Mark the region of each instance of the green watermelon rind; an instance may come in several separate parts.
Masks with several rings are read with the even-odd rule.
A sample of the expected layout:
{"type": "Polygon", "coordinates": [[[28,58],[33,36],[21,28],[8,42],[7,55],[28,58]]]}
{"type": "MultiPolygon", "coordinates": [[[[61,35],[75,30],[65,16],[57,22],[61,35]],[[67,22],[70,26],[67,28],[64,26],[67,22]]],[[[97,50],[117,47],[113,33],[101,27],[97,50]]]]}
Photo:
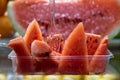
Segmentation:
{"type": "Polygon", "coordinates": [[[9,17],[14,29],[20,34],[18,35],[24,35],[25,31],[25,30],[19,23],[19,21],[18,23],[14,16],[15,15],[13,9],[12,11],[12,6],[13,2],[11,1],[9,1],[7,8],[8,17],[9,17]]]}
{"type": "Polygon", "coordinates": [[[108,34],[109,39],[111,39],[115,38],[115,37],[120,31],[120,21],[116,24],[118,25],[113,25],[117,27],[113,28],[111,32],[109,33],[108,34]]]}

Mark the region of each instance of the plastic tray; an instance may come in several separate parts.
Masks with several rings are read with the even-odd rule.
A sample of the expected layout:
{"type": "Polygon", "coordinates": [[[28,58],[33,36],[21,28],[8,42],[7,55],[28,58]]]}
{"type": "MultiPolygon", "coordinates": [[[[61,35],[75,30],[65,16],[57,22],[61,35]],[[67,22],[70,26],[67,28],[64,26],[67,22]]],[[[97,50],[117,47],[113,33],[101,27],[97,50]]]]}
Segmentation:
{"type": "Polygon", "coordinates": [[[94,70],[89,70],[90,68],[90,63],[93,59],[93,57],[92,55],[84,56],[85,57],[81,56],[60,56],[48,57],[44,57],[36,58],[31,56],[29,57],[17,57],[14,52],[13,50],[8,56],[8,58],[12,60],[13,71],[18,74],[26,74],[28,75],[33,74],[34,75],[39,74],[43,74],[41,75],[46,74],[70,74],[74,75],[78,74],[82,75],[83,74],[101,74],[105,73],[106,69],[110,59],[111,58],[113,57],[112,53],[108,50],[108,55],[98,55],[94,56],[96,58],[94,63],[96,63],[92,65],[95,67],[91,68],[94,70]],[[89,72],[85,72],[85,70],[83,66],[84,66],[84,63],[83,63],[86,58],[88,61],[87,67],[88,71],[89,72]],[[62,68],[61,65],[61,61],[63,61],[66,63],[62,64],[62,68]]]}

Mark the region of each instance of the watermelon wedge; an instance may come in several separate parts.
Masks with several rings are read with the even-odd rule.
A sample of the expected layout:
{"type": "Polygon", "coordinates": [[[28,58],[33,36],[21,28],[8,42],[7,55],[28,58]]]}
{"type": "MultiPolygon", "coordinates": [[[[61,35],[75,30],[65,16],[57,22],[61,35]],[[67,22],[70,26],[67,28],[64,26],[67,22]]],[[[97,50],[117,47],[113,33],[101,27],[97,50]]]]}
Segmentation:
{"type": "Polygon", "coordinates": [[[88,55],[94,55],[95,52],[99,45],[101,40],[101,36],[96,34],[86,33],[86,40],[88,52],[88,55]]]}
{"type": "Polygon", "coordinates": [[[90,63],[89,67],[89,71],[92,73],[96,73],[97,74],[105,72],[106,67],[107,63],[107,58],[108,60],[107,55],[107,51],[108,41],[108,37],[106,37],[108,36],[104,37],[96,51],[90,63]],[[100,57],[100,55],[101,55],[101,56],[100,57]]]}
{"type": "Polygon", "coordinates": [[[22,37],[20,37],[22,36],[18,37],[14,39],[10,40],[10,43],[9,41],[8,46],[15,50],[15,52],[18,57],[23,56],[30,56],[29,50],[28,49],[22,37]]]}
{"type": "Polygon", "coordinates": [[[33,59],[32,61],[32,57],[31,59],[29,51],[22,37],[20,37],[22,36],[18,37],[10,41],[8,45],[10,47],[15,51],[16,56],[17,57],[12,60],[16,63],[17,63],[14,67],[16,66],[15,71],[16,72],[22,74],[20,73],[24,74],[33,73],[34,72],[34,68],[36,67],[33,66],[35,62],[34,61],[33,59]]]}
{"type": "Polygon", "coordinates": [[[106,35],[109,35],[109,37],[114,37],[120,29],[119,25],[120,21],[120,9],[119,0],[80,0],[66,1],[68,0],[62,1],[64,0],[56,2],[55,11],[55,26],[57,27],[50,26],[51,22],[50,23],[51,18],[50,13],[50,8],[49,1],[39,0],[32,0],[28,1],[24,0],[14,0],[16,1],[11,1],[8,5],[8,14],[15,28],[19,33],[24,34],[30,22],[34,19],[36,19],[38,22],[42,31],[44,37],[45,37],[54,33],[62,33],[65,38],[67,38],[69,35],[79,22],[83,22],[85,30],[85,32],[99,34],[103,37],[106,35]]]}
{"type": "Polygon", "coordinates": [[[34,19],[29,25],[24,36],[24,39],[25,43],[27,46],[30,52],[31,50],[31,44],[34,40],[38,40],[42,41],[43,39],[42,38],[42,34],[38,24],[36,20],[34,19]]]}
{"type": "Polygon", "coordinates": [[[69,36],[65,43],[64,48],[63,46],[62,56],[73,56],[82,57],[80,56],[84,57],[80,59],[80,58],[68,59],[64,58],[66,59],[62,58],[60,59],[59,68],[60,73],[65,74],[86,74],[88,73],[87,66],[87,53],[88,55],[87,50],[86,39],[83,25],[84,24],[80,23],[78,25],[69,36]]]}
{"type": "Polygon", "coordinates": [[[42,41],[36,40],[35,39],[32,43],[31,48],[31,53],[33,56],[34,57],[37,59],[36,71],[38,72],[41,71],[45,73],[46,74],[52,74],[58,71],[58,63],[56,59],[52,58],[50,54],[51,54],[52,51],[49,45],[42,41]]]}

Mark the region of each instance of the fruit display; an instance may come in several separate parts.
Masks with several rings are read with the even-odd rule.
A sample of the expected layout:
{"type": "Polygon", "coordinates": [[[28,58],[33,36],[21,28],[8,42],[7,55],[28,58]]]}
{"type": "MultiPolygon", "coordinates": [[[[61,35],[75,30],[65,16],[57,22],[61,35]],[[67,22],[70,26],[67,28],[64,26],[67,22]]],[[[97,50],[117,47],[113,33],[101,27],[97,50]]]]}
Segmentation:
{"type": "Polygon", "coordinates": [[[120,0],[62,0],[55,0],[55,5],[52,5],[51,0],[0,0],[0,79],[3,80],[120,80],[119,73],[120,75],[120,53],[119,55],[120,49],[120,39],[119,41],[120,35],[120,0]]]}
{"type": "Polygon", "coordinates": [[[25,32],[30,22],[35,18],[40,26],[42,33],[43,36],[46,37],[49,35],[53,35],[58,33],[62,33],[63,37],[68,37],[69,35],[79,22],[83,22],[84,26],[85,32],[97,34],[100,34],[102,37],[109,34],[109,38],[112,37],[112,38],[118,33],[120,29],[118,25],[119,25],[120,19],[120,9],[119,0],[108,0],[110,1],[104,0],[69,0],[71,1],[63,0],[58,1],[60,0],[55,1],[55,5],[54,9],[55,26],[51,26],[51,11],[50,4],[49,0],[17,0],[10,2],[8,6],[8,14],[11,20],[14,27],[19,33],[24,35],[25,32]]]}
{"type": "MultiPolygon", "coordinates": [[[[14,69],[15,72],[19,74],[101,74],[105,72],[107,64],[107,60],[108,62],[110,58],[110,55],[107,50],[108,49],[107,44],[108,46],[108,38],[107,36],[103,38],[98,37],[98,35],[89,33],[85,33],[83,23],[79,23],[76,27],[70,34],[67,39],[62,39],[63,43],[63,49],[61,50],[61,54],[59,51],[55,51],[53,47],[58,44],[60,44],[59,39],[60,39],[62,38],[60,34],[54,34],[56,35],[51,38],[55,38],[54,37],[59,41],[57,43],[55,39],[53,39],[53,43],[55,41],[54,45],[50,45],[49,45],[48,41],[49,39],[42,36],[42,33],[36,20],[34,19],[29,25],[24,36],[19,36],[9,41],[8,46],[13,49],[14,53],[13,51],[9,56],[9,57],[12,61],[14,69]],[[93,52],[91,47],[87,47],[89,38],[86,36],[90,35],[92,36],[88,36],[97,43],[98,42],[100,42],[94,54],[90,55],[87,48],[91,48],[92,53],[93,52]],[[99,62],[103,64],[105,64],[104,65],[98,64],[99,62]],[[95,70],[98,68],[100,69],[99,70],[95,70]],[[99,67],[96,66],[101,66],[99,67]]],[[[90,44],[94,46],[95,45],[96,47],[96,44],[90,44]]],[[[59,46],[57,46],[54,48],[59,48],[59,46]]]]}

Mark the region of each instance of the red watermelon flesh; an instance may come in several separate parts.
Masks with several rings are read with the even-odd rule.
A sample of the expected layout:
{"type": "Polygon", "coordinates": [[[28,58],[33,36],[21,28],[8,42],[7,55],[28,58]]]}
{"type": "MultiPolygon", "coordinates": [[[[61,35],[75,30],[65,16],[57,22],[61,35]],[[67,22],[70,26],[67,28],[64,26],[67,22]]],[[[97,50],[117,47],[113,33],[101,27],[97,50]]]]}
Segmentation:
{"type": "Polygon", "coordinates": [[[32,57],[30,57],[30,54],[28,49],[22,37],[20,37],[22,36],[18,37],[12,40],[8,43],[9,48],[10,47],[15,51],[16,57],[12,57],[14,58],[12,59],[14,63],[15,61],[16,65],[13,66],[16,66],[15,70],[16,72],[22,74],[20,73],[24,74],[33,73],[34,72],[34,68],[36,67],[32,66],[36,63],[34,62],[36,61],[32,60],[32,57]]]}
{"type": "Polygon", "coordinates": [[[28,1],[24,0],[16,0],[12,3],[12,7],[11,8],[16,20],[24,29],[25,31],[28,26],[29,23],[35,18],[38,22],[42,31],[44,37],[47,37],[45,36],[53,34],[58,33],[62,33],[65,38],[69,37],[68,36],[80,21],[84,23],[85,32],[92,33],[100,34],[102,37],[111,32],[116,26],[120,20],[120,7],[118,1],[119,0],[81,0],[75,1],[73,0],[72,2],[70,1],[60,1],[56,2],[55,9],[55,27],[51,26],[50,25],[50,7],[49,2],[42,0],[32,0],[28,1]]]}
{"type": "Polygon", "coordinates": [[[25,43],[27,46],[30,52],[31,50],[31,44],[34,40],[38,40],[42,41],[43,39],[42,38],[42,34],[38,24],[36,20],[34,19],[29,25],[24,36],[24,39],[25,43]]]}
{"type": "Polygon", "coordinates": [[[45,73],[46,74],[52,74],[58,71],[58,63],[56,59],[52,58],[52,56],[50,55],[52,51],[51,50],[50,46],[45,43],[45,42],[37,40],[35,40],[32,42],[31,49],[31,53],[33,56],[34,57],[35,57],[37,61],[37,65],[35,65],[36,67],[36,72],[40,72],[40,71],[45,73]]]}
{"type": "Polygon", "coordinates": [[[56,34],[52,36],[48,36],[46,40],[47,43],[52,49],[53,50],[59,53],[61,53],[63,48],[64,40],[62,34],[56,34]]]}
{"type": "Polygon", "coordinates": [[[107,51],[108,47],[107,49],[108,43],[108,37],[106,37],[108,36],[104,37],[96,51],[89,65],[89,71],[92,73],[99,74],[105,72],[106,67],[107,63],[107,58],[108,60],[107,53],[108,55],[107,51]],[[100,56],[101,55],[103,56],[100,56]]]}
{"type": "Polygon", "coordinates": [[[101,40],[101,36],[96,34],[86,33],[86,41],[87,45],[88,55],[94,55],[95,52],[99,45],[101,40]]]}
{"type": "Polygon", "coordinates": [[[62,58],[60,59],[59,68],[60,73],[65,74],[86,74],[88,73],[87,68],[87,52],[86,39],[84,31],[83,25],[84,24],[80,23],[78,25],[69,36],[66,41],[63,48],[62,55],[60,56],[67,56],[71,57],[70,56],[74,57],[75,56],[80,57],[82,56],[81,60],[80,58],[75,58],[71,59],[73,58],[65,59],[67,58],[62,58]]]}

